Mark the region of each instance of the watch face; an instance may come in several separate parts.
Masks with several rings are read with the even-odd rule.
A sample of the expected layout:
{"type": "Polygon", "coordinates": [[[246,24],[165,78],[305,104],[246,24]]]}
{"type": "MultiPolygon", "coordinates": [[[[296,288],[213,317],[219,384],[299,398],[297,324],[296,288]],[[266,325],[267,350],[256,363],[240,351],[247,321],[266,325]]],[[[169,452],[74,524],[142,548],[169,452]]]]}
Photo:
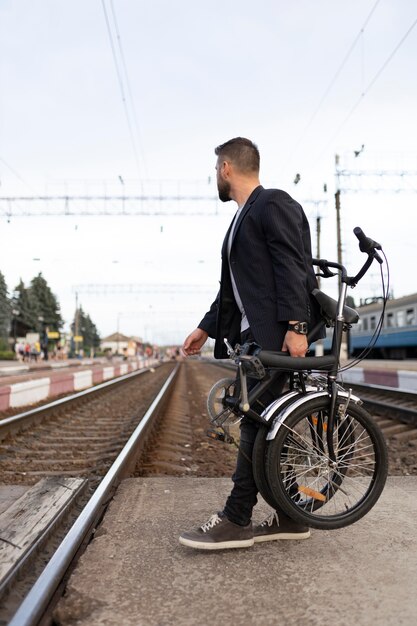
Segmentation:
{"type": "Polygon", "coordinates": [[[293,331],[299,334],[306,335],[307,335],[308,331],[307,323],[305,322],[299,322],[297,323],[288,325],[288,329],[293,331]]]}

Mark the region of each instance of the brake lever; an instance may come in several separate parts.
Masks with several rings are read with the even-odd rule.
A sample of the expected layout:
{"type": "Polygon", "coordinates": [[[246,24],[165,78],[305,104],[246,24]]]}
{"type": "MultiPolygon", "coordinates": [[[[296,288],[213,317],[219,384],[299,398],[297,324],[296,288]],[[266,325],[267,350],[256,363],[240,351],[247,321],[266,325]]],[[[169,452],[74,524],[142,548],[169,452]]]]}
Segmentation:
{"type": "MultiPolygon", "coordinates": [[[[378,263],[383,264],[383,260],[376,250],[374,250],[373,253],[370,253],[370,257],[371,255],[378,263]]],[[[380,248],[381,250],[383,249],[381,248],[380,248]]]]}

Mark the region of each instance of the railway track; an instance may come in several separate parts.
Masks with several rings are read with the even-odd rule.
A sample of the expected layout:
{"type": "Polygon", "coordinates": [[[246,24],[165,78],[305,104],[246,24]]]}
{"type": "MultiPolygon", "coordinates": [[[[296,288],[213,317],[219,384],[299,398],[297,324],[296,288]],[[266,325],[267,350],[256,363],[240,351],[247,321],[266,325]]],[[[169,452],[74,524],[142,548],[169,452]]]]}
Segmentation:
{"type": "MultiPolygon", "coordinates": [[[[19,472],[16,476],[16,484],[20,486],[25,479],[31,484],[40,477],[63,471],[68,473],[63,476],[83,478],[88,476],[90,485],[81,497],[83,506],[77,505],[75,514],[79,518],[66,526],[62,543],[53,545],[53,555],[43,572],[36,571],[36,581],[12,620],[0,622],[12,626],[34,626],[47,609],[52,595],[65,578],[76,553],[92,535],[120,480],[127,476],[158,476],[165,475],[217,477],[231,475],[234,468],[236,452],[235,448],[207,439],[205,434],[208,424],[206,401],[208,390],[220,378],[232,376],[230,370],[213,363],[208,364],[191,359],[177,369],[161,368],[147,375],[147,388],[154,380],[153,397],[158,394],[152,405],[148,395],[148,407],[141,421],[137,410],[134,425],[130,418],[130,430],[135,429],[124,448],[121,433],[124,427],[120,414],[125,410],[121,405],[134,393],[124,385],[121,394],[110,399],[114,391],[104,396],[97,413],[93,413],[91,403],[87,404],[85,398],[74,408],[74,426],[69,427],[71,421],[64,406],[58,405],[52,413],[34,427],[30,426],[18,434],[10,434],[0,445],[0,452],[8,480],[12,480],[12,461],[19,472]],[[85,444],[88,453],[82,462],[78,455],[85,444]],[[62,438],[68,436],[72,447],[64,448],[62,438]],[[74,435],[75,422],[81,429],[74,435]],[[53,455],[51,446],[54,441],[57,445],[53,455]],[[44,455],[46,450],[50,453],[47,459],[44,455]],[[28,448],[31,440],[34,448],[28,448]]],[[[401,468],[410,445],[414,470],[410,473],[417,473],[416,446],[407,439],[399,440],[397,434],[389,434],[389,445],[393,442],[393,464],[401,468]]],[[[138,400],[133,398],[132,403],[137,408],[138,400]]],[[[401,426],[411,429],[409,423],[401,426]]],[[[123,436],[128,437],[128,427],[123,436]]]]}
{"type": "MultiPolygon", "coordinates": [[[[22,425],[18,425],[18,415],[8,419],[0,446],[0,479],[3,483],[29,486],[35,483],[44,486],[39,480],[59,476],[59,486],[69,490],[70,485],[63,480],[73,481],[77,478],[88,478],[88,486],[76,484],[80,501],[75,504],[67,520],[58,520],[61,525],[57,536],[53,527],[57,525],[56,518],[48,532],[54,535],[49,540],[46,532],[24,563],[3,580],[3,597],[5,609],[0,615],[0,624],[35,625],[48,607],[52,593],[71,565],[76,551],[87,542],[121,479],[127,476],[160,473],[183,475],[205,475],[207,465],[215,468],[215,475],[219,475],[219,448],[214,444],[195,443],[193,418],[204,421],[206,417],[201,410],[200,399],[206,397],[207,391],[220,374],[216,367],[207,366],[211,373],[199,372],[199,363],[186,367],[163,366],[154,372],[142,375],[141,382],[146,383],[146,400],[140,397],[144,395],[144,384],[133,393],[134,381],[126,382],[117,389],[110,385],[94,394],[81,395],[70,402],[59,401],[36,412],[29,411],[22,415],[22,425]],[[171,425],[164,441],[161,434],[166,429],[164,425],[157,426],[162,418],[171,425]],[[176,388],[172,403],[162,412],[175,384],[176,388]],[[205,461],[200,465],[191,460],[201,455],[202,450],[205,461]],[[16,578],[29,570],[31,575],[20,582],[16,578]],[[151,405],[143,417],[144,406],[151,405]],[[34,565],[35,551],[40,551],[34,565]],[[44,564],[49,558],[48,566],[42,571],[44,564]],[[145,462],[137,462],[145,454],[145,462]],[[15,616],[9,619],[20,604],[15,616]],[[130,433],[130,440],[123,446],[130,433]]],[[[220,451],[220,457],[225,456],[225,474],[230,474],[234,463],[235,453],[227,448],[220,451]]],[[[202,429],[199,422],[197,433],[202,429]]]]}
{"type": "Polygon", "coordinates": [[[417,427],[417,394],[401,392],[394,389],[378,388],[377,386],[365,385],[355,385],[349,384],[348,386],[352,388],[359,395],[370,412],[417,427]]]}
{"type": "MultiPolygon", "coordinates": [[[[6,624],[41,572],[46,562],[53,557],[60,541],[65,542],[81,518],[82,530],[76,531],[76,542],[85,540],[122,477],[129,474],[134,467],[147,433],[167,397],[175,372],[175,364],[170,363],[152,370],[136,372],[74,396],[2,421],[0,427],[2,438],[0,445],[0,483],[27,488],[14,511],[13,505],[0,516],[0,538],[1,566],[0,589],[2,606],[0,624],[6,624]],[[62,490],[67,493],[73,490],[63,506],[62,490]],[[17,531],[22,526],[30,531],[21,537],[17,531]],[[40,528],[36,536],[30,537],[32,527],[40,528]]],[[[25,610],[24,620],[33,612],[25,610]]]]}

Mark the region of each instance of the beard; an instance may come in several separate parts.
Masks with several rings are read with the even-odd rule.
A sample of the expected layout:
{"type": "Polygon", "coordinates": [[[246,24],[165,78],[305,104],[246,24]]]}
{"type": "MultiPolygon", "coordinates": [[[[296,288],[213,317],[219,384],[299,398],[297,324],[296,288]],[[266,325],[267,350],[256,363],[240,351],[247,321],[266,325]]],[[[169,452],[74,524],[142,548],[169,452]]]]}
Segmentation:
{"type": "Polygon", "coordinates": [[[231,200],[230,193],[230,184],[228,181],[222,180],[217,182],[218,192],[219,198],[222,202],[226,202],[231,200]]]}

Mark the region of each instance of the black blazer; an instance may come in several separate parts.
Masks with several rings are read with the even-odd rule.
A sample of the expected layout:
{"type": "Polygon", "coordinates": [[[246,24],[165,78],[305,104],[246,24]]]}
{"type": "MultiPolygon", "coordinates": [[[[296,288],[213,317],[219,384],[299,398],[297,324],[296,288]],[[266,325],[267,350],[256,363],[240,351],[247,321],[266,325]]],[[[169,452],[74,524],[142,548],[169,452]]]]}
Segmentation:
{"type": "MultiPolygon", "coordinates": [[[[283,324],[291,320],[306,321],[311,329],[320,315],[309,295],[317,284],[312,265],[310,230],[307,219],[301,206],[284,191],[268,189],[258,186],[251,194],[240,214],[234,230],[230,254],[230,262],[239,294],[249,322],[252,333],[257,343],[267,350],[281,350],[283,337],[282,332],[283,324]]],[[[209,336],[216,339],[214,354],[217,359],[227,357],[224,338],[234,345],[240,341],[240,331],[241,315],[233,295],[227,251],[227,243],[230,230],[229,226],[222,247],[222,261],[220,290],[214,302],[198,326],[207,332],[209,336]]]]}

